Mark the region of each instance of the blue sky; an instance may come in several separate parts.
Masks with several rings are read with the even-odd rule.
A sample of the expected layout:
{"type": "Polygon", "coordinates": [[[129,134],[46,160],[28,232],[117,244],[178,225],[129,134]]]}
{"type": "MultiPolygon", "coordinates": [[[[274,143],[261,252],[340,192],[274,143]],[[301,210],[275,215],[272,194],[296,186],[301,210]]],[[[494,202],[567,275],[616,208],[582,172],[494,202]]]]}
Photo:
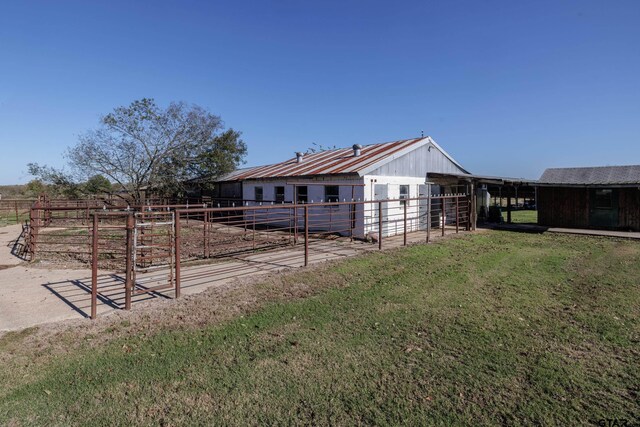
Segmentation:
{"type": "Polygon", "coordinates": [[[640,1],[543,1],[315,1],[147,1],[4,1],[0,7],[0,184],[27,182],[26,163],[32,161],[59,166],[64,165],[63,152],[81,133],[96,126],[100,116],[135,99],[151,96],[163,105],[175,99],[198,104],[223,117],[227,125],[241,131],[249,149],[247,166],[283,160],[315,143],[327,146],[375,143],[417,136],[424,130],[473,173],[535,178],[547,167],[629,164],[640,164],[640,1]]]}

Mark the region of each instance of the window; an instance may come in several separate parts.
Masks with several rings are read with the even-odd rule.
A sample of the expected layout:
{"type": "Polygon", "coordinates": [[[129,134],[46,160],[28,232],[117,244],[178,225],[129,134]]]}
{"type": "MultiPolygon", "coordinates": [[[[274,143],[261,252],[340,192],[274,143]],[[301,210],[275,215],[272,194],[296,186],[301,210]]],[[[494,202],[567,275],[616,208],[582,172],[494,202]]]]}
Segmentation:
{"type": "Polygon", "coordinates": [[[335,202],[339,202],[339,186],[333,185],[329,185],[324,187],[324,198],[325,202],[330,203],[335,202]]]}
{"type": "Polygon", "coordinates": [[[285,187],[283,186],[276,186],[275,189],[275,202],[280,203],[284,202],[285,198],[285,187]]]}
{"type": "Polygon", "coordinates": [[[300,186],[296,187],[296,199],[297,203],[307,203],[308,201],[308,187],[306,186],[300,186]]]}
{"type": "Polygon", "coordinates": [[[595,193],[595,207],[601,209],[608,209],[613,208],[613,190],[609,189],[597,189],[595,193]]]}
{"type": "Polygon", "coordinates": [[[405,204],[407,200],[403,200],[401,199],[406,199],[410,198],[410,186],[408,185],[400,185],[399,197],[401,200],[401,204],[405,204]]]}
{"type": "Polygon", "coordinates": [[[258,202],[263,200],[263,187],[259,186],[256,186],[254,189],[254,200],[258,202]]]}

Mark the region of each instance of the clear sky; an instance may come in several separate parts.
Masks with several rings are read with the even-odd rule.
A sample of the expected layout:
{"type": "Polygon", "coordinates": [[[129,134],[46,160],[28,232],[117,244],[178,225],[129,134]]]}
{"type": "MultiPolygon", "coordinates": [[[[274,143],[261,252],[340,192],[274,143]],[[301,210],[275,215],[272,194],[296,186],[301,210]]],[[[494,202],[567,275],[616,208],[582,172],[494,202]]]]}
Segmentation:
{"type": "Polygon", "coordinates": [[[100,116],[137,98],[152,97],[164,105],[173,99],[198,104],[223,117],[227,125],[241,131],[248,146],[247,166],[281,161],[315,143],[339,147],[388,141],[417,136],[424,130],[473,173],[535,178],[547,167],[629,164],[640,164],[640,0],[433,1],[147,1],[37,1],[2,0],[0,8],[0,184],[27,182],[26,163],[33,161],[58,166],[64,165],[63,152],[81,133],[96,126],[100,116]]]}

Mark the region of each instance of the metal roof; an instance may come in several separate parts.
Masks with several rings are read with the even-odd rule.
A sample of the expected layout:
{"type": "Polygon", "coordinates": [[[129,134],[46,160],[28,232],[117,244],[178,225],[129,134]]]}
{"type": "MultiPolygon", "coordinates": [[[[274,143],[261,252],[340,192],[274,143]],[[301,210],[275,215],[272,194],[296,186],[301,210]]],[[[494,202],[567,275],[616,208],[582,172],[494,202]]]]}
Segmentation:
{"type": "Polygon", "coordinates": [[[427,173],[427,179],[432,178],[450,178],[461,179],[469,181],[476,181],[481,184],[511,185],[534,186],[538,181],[522,178],[505,177],[468,174],[438,173],[432,172],[427,173]]]}
{"type": "Polygon", "coordinates": [[[237,169],[219,178],[218,181],[231,181],[238,180],[238,176],[246,174],[251,172],[256,169],[260,168],[260,166],[255,166],[253,167],[248,167],[237,169]]]}
{"type": "Polygon", "coordinates": [[[550,185],[554,184],[563,185],[577,185],[581,186],[590,185],[600,186],[611,185],[636,185],[640,184],[640,165],[632,165],[628,166],[581,167],[575,168],[554,168],[546,169],[537,184],[546,185],[550,185]]]}
{"type": "Polygon", "coordinates": [[[297,162],[296,157],[291,158],[283,162],[270,165],[260,166],[237,171],[232,174],[225,176],[223,180],[239,180],[284,177],[347,174],[357,174],[361,176],[374,169],[413,150],[426,144],[431,143],[453,162],[459,166],[459,164],[454,160],[429,137],[422,137],[377,144],[366,145],[361,148],[359,156],[355,156],[353,148],[343,148],[305,154],[301,162],[297,162]]]}
{"type": "Polygon", "coordinates": [[[209,182],[213,180],[217,182],[231,181],[235,180],[235,176],[239,174],[245,173],[257,167],[247,167],[245,168],[240,168],[219,177],[213,174],[205,175],[193,178],[185,181],[187,183],[204,183],[209,182]]]}

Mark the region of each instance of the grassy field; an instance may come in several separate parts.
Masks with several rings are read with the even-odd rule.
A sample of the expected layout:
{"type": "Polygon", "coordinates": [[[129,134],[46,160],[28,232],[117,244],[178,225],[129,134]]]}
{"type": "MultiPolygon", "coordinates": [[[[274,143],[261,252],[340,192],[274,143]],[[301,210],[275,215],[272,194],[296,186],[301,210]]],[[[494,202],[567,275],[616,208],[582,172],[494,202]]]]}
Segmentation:
{"type": "Polygon", "coordinates": [[[51,331],[33,329],[0,337],[0,425],[162,425],[203,424],[244,425],[273,424],[352,425],[356,424],[459,425],[587,425],[604,418],[640,422],[639,386],[640,382],[640,243],[576,236],[521,234],[493,231],[430,245],[372,254],[320,267],[267,278],[261,283],[205,294],[193,300],[167,303],[166,307],[51,331]]]}

